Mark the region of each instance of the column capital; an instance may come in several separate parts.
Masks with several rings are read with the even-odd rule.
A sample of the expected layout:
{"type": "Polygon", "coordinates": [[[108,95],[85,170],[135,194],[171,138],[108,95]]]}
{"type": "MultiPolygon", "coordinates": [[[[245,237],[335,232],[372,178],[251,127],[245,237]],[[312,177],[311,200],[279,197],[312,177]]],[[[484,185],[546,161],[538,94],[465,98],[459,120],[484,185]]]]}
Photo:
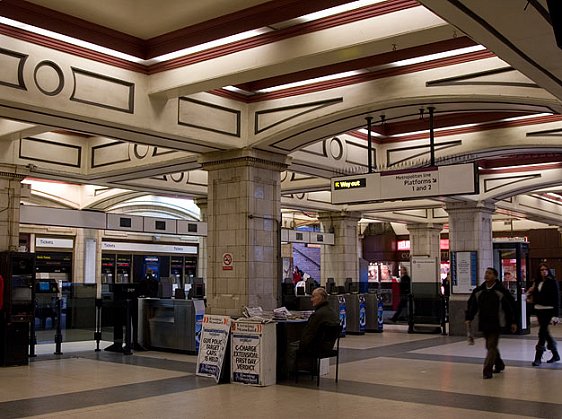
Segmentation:
{"type": "Polygon", "coordinates": [[[202,154],[198,160],[201,164],[203,170],[209,171],[229,168],[250,166],[275,170],[281,172],[286,170],[289,164],[291,159],[286,155],[248,148],[234,150],[224,151],[202,154]]]}
{"type": "Polygon", "coordinates": [[[443,224],[435,223],[409,223],[405,227],[409,230],[407,231],[419,230],[424,230],[441,232],[443,229],[443,224]]]}
{"type": "Polygon", "coordinates": [[[445,206],[445,211],[450,214],[452,212],[473,211],[477,211],[493,213],[495,212],[495,204],[490,201],[460,201],[456,202],[447,202],[445,206]]]}
{"type": "Polygon", "coordinates": [[[208,198],[206,197],[199,197],[194,199],[195,204],[200,208],[209,206],[208,205],[208,198]]]}
{"type": "Polygon", "coordinates": [[[21,181],[30,174],[30,169],[28,166],[16,165],[14,164],[0,163],[0,178],[4,178],[10,180],[14,180],[21,181]]]}
{"type": "Polygon", "coordinates": [[[360,212],[352,212],[342,211],[338,212],[335,211],[331,212],[318,212],[318,221],[324,221],[331,220],[333,221],[354,220],[358,222],[362,217],[360,212]]]}

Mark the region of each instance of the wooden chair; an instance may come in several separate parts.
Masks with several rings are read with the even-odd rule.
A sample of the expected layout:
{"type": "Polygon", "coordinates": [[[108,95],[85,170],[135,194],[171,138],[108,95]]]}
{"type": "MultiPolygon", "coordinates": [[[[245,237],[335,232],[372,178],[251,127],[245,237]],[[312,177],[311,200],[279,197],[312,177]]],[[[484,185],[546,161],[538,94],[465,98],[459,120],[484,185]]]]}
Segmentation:
{"type": "MultiPolygon", "coordinates": [[[[317,380],[317,386],[319,386],[320,376],[320,360],[328,358],[336,357],[336,369],[335,382],[338,383],[339,365],[339,340],[341,335],[342,327],[340,324],[333,325],[331,324],[325,324],[320,327],[318,342],[322,342],[319,346],[325,348],[312,351],[303,352],[299,350],[297,353],[297,360],[304,358],[308,358],[311,362],[310,374],[313,378],[316,374],[317,380]]],[[[299,369],[297,369],[295,377],[295,381],[298,381],[298,375],[299,369]]]]}

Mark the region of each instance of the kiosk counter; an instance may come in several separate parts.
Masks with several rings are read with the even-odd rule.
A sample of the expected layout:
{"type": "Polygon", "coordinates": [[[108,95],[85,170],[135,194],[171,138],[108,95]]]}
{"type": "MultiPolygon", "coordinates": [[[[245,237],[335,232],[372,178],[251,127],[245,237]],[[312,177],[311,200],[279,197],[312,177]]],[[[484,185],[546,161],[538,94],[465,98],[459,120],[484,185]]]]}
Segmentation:
{"type": "Polygon", "coordinates": [[[138,343],[146,348],[156,348],[183,351],[194,354],[198,351],[200,334],[204,312],[204,300],[198,300],[143,298],[139,298],[138,311],[138,343]]]}

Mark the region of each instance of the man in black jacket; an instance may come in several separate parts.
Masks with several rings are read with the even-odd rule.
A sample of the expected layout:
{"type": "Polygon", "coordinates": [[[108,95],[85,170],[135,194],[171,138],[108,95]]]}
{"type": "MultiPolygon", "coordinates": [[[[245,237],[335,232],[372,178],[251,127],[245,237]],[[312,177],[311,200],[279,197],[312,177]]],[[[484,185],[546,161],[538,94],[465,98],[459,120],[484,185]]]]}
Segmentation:
{"type": "Polygon", "coordinates": [[[336,325],[340,324],[338,313],[330,306],[327,300],[328,294],[324,288],[317,288],[312,292],[311,301],[315,312],[311,315],[299,341],[289,343],[287,350],[287,354],[286,362],[289,375],[293,375],[295,373],[297,361],[297,351],[303,354],[332,349],[324,346],[331,344],[322,340],[320,334],[320,330],[323,325],[336,325]]]}
{"type": "Polygon", "coordinates": [[[482,332],[486,342],[487,355],[484,362],[483,375],[484,379],[492,378],[494,372],[498,373],[505,369],[505,365],[500,355],[498,348],[499,337],[501,329],[510,324],[512,333],[516,333],[517,327],[514,321],[515,304],[514,300],[509,291],[504,288],[498,280],[498,272],[492,267],[486,269],[485,276],[485,282],[474,289],[468,301],[465,320],[469,327],[476,314],[479,314],[478,330],[482,332]]]}
{"type": "Polygon", "coordinates": [[[399,286],[400,294],[400,300],[395,313],[394,314],[391,319],[392,322],[397,322],[404,308],[406,308],[408,304],[408,300],[411,293],[411,278],[409,277],[407,268],[403,265],[400,269],[400,274],[401,274],[399,286]]]}
{"type": "Polygon", "coordinates": [[[331,325],[335,325],[339,324],[339,315],[333,308],[329,306],[328,300],[328,294],[324,288],[317,288],[312,292],[311,301],[314,309],[314,313],[310,317],[301,337],[299,345],[299,350],[305,352],[311,352],[319,350],[328,350],[333,348],[325,348],[321,346],[327,342],[322,342],[319,335],[320,327],[325,324],[331,325]]]}

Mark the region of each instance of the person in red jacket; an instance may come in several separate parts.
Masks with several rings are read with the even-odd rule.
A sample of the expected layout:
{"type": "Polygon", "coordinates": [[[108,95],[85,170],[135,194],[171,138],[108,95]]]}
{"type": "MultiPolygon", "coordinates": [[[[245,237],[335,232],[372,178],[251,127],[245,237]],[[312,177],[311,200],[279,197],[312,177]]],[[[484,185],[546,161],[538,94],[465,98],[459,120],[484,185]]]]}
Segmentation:
{"type": "Polygon", "coordinates": [[[295,285],[302,280],[302,272],[299,268],[298,266],[295,266],[293,273],[293,285],[295,285]]]}

